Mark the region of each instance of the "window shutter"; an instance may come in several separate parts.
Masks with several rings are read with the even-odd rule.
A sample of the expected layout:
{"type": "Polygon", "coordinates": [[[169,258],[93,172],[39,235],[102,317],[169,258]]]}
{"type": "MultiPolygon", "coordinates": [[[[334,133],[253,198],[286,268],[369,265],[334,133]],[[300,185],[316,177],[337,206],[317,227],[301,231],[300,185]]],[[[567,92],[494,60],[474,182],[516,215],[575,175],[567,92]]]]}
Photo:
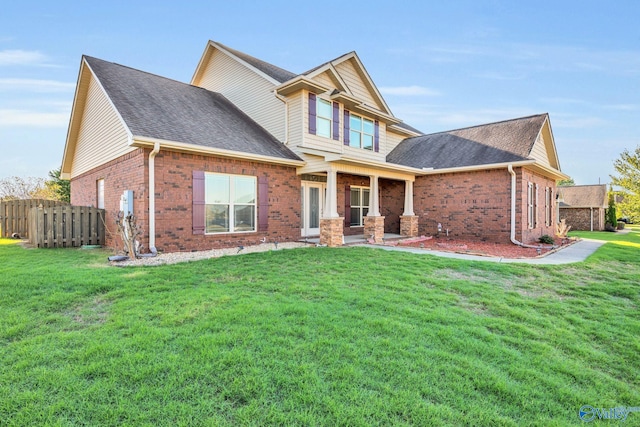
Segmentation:
{"type": "Polygon", "coordinates": [[[268,209],[269,205],[268,194],[268,184],[266,176],[259,176],[258,179],[258,231],[266,231],[268,228],[268,209]]]}
{"type": "Polygon", "coordinates": [[[316,94],[312,93],[309,93],[308,107],[309,113],[308,112],[309,129],[309,133],[315,135],[316,133],[316,94]]]}
{"type": "Polygon", "coordinates": [[[344,121],[343,125],[344,131],[344,137],[343,135],[344,145],[348,146],[350,143],[350,114],[349,110],[344,109],[344,121]]]}
{"type": "Polygon", "coordinates": [[[333,118],[332,116],[333,124],[333,139],[335,140],[339,140],[339,103],[337,102],[333,102],[333,118]]]}
{"type": "Polygon", "coordinates": [[[192,192],[193,190],[192,200],[193,204],[192,209],[192,230],[194,235],[205,235],[205,176],[204,171],[193,171],[193,175],[192,192]]]}
{"type": "Polygon", "coordinates": [[[374,148],[375,152],[379,152],[379,121],[377,120],[375,120],[374,125],[374,148]]]}
{"type": "Polygon", "coordinates": [[[345,227],[350,227],[351,223],[351,214],[350,209],[351,207],[350,202],[351,198],[350,193],[350,185],[346,185],[345,188],[345,213],[344,218],[345,216],[344,224],[345,222],[345,227]]]}

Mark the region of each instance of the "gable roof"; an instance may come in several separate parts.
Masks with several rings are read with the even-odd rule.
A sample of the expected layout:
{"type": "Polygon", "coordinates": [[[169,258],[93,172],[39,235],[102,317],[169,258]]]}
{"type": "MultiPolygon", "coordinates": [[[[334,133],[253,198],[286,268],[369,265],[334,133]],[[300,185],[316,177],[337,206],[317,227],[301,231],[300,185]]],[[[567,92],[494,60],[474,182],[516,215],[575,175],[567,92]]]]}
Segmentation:
{"type": "Polygon", "coordinates": [[[393,163],[419,168],[445,169],[472,166],[509,163],[530,160],[531,151],[543,126],[549,117],[546,113],[532,116],[421,136],[406,139],[387,155],[387,161],[393,163]]]}
{"type": "Polygon", "coordinates": [[[557,188],[560,195],[562,200],[559,207],[563,208],[606,208],[608,203],[607,198],[607,188],[605,184],[599,185],[587,185],[565,186],[557,188]]]}
{"type": "Polygon", "coordinates": [[[92,71],[134,138],[141,137],[184,143],[196,146],[300,161],[301,159],[222,95],[202,88],[190,85],[96,58],[85,56],[84,60],[92,71]]]}

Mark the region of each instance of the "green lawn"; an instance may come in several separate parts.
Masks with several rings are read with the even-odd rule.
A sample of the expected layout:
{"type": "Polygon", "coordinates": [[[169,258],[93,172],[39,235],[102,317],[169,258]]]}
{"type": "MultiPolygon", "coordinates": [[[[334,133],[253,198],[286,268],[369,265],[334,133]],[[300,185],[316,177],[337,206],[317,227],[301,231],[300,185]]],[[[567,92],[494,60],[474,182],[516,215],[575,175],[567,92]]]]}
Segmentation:
{"type": "MultiPolygon", "coordinates": [[[[243,255],[162,267],[116,268],[106,266],[107,253],[99,250],[26,250],[8,240],[0,240],[0,426],[69,425],[109,426],[250,425],[541,425],[581,425],[577,410],[586,403],[598,408],[640,405],[640,233],[581,233],[610,241],[583,264],[550,267],[472,262],[362,248],[314,248],[243,255]]],[[[640,413],[631,413],[623,425],[640,425],[640,413]]],[[[617,421],[595,420],[593,425],[609,425],[617,421]]]]}

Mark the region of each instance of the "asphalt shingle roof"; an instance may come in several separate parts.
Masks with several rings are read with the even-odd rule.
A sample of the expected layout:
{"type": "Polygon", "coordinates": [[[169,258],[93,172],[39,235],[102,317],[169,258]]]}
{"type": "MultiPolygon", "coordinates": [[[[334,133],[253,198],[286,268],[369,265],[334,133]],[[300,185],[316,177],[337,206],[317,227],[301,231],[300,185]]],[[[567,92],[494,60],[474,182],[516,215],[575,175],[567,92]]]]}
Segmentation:
{"type": "Polygon", "coordinates": [[[300,158],[221,94],[110,62],[91,57],[85,56],[87,62],[133,135],[174,141],[212,148],[222,149],[286,159],[300,160],[300,158]]]}
{"type": "Polygon", "coordinates": [[[602,208],[607,206],[607,188],[605,184],[599,185],[591,185],[567,186],[559,187],[558,190],[562,197],[563,201],[559,207],[598,207],[602,208]]]}
{"type": "Polygon", "coordinates": [[[414,137],[405,139],[393,150],[387,156],[387,162],[418,168],[428,168],[441,169],[499,163],[515,162],[529,159],[531,151],[542,126],[547,117],[547,113],[533,116],[438,133],[414,137]]]}

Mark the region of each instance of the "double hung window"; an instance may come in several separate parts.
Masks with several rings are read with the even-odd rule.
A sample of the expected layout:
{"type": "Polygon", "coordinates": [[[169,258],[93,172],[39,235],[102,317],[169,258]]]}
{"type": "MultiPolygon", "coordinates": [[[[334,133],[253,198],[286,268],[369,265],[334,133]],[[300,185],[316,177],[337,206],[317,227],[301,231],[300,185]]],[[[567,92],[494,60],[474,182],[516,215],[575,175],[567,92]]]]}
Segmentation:
{"type": "Polygon", "coordinates": [[[257,189],[256,177],[236,175],[229,175],[213,173],[205,173],[205,233],[249,232],[256,231],[256,211],[257,189]]]}
{"type": "Polygon", "coordinates": [[[373,121],[351,113],[349,119],[349,144],[351,147],[362,148],[368,150],[374,150],[374,141],[375,127],[373,121]]]}
{"type": "Polygon", "coordinates": [[[364,218],[367,214],[369,209],[369,198],[370,192],[369,188],[351,186],[350,191],[350,225],[355,227],[360,226],[364,226],[364,218]]]}

